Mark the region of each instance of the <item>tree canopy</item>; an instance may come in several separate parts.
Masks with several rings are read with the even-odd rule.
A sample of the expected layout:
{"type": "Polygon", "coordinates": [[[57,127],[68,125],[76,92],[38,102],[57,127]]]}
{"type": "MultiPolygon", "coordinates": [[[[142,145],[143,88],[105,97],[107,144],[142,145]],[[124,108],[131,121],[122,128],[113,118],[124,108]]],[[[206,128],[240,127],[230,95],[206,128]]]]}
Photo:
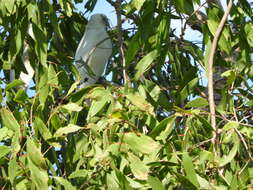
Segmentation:
{"type": "Polygon", "coordinates": [[[113,43],[113,52],[105,72],[106,82],[79,89],[80,76],[78,70],[73,64],[73,58],[78,44],[85,30],[87,22],[87,13],[92,13],[98,0],[0,0],[0,58],[1,74],[0,97],[1,101],[0,114],[0,189],[15,189],[19,190],[32,189],[116,189],[151,189],[155,190],[178,189],[253,189],[252,141],[253,135],[253,67],[252,63],[253,41],[253,17],[251,0],[228,0],[221,3],[217,0],[131,0],[127,1],[113,0],[100,0],[110,4],[115,10],[117,17],[117,25],[108,31],[113,43]],[[180,29],[179,35],[173,27],[173,22],[177,22],[180,29]],[[191,35],[196,30],[200,37],[198,41],[191,35]],[[78,3],[84,7],[84,12],[80,12],[76,7],[78,3]]]}

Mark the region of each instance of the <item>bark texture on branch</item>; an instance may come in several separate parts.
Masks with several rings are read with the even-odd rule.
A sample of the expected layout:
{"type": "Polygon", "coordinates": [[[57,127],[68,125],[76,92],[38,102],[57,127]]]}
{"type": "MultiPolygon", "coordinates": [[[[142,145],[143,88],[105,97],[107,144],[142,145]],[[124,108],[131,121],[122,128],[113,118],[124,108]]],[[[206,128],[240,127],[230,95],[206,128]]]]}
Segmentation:
{"type": "MultiPolygon", "coordinates": [[[[213,137],[213,141],[214,147],[216,150],[218,143],[218,129],[216,125],[215,105],[214,96],[214,91],[213,72],[213,67],[215,54],[218,43],[220,37],[226,21],[227,19],[233,4],[233,2],[234,1],[230,0],[228,4],[228,6],[224,14],[216,31],[214,37],[212,44],[210,53],[208,61],[208,95],[209,105],[211,117],[211,125],[214,131],[213,137]]],[[[216,151],[215,151],[217,156],[217,149],[216,151]]]]}

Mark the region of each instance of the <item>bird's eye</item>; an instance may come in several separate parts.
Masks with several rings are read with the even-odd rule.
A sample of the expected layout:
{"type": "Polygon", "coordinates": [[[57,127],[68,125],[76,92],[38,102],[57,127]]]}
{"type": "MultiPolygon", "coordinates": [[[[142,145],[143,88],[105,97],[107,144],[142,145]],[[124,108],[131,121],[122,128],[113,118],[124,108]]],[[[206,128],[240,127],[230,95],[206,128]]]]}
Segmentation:
{"type": "Polygon", "coordinates": [[[87,82],[88,80],[87,76],[85,79],[84,77],[84,82],[87,82]]]}

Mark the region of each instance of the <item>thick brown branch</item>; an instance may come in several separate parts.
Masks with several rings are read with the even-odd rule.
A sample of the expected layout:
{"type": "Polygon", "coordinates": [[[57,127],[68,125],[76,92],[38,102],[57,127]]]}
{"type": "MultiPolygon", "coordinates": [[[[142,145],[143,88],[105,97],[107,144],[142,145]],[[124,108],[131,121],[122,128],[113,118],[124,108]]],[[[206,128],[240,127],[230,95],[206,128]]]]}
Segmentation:
{"type": "Polygon", "coordinates": [[[213,78],[213,66],[214,58],[218,42],[220,37],[226,21],[232,7],[234,1],[230,0],[228,4],[228,6],[224,14],[220,23],[214,36],[208,61],[208,87],[209,105],[211,116],[211,125],[214,131],[213,142],[214,143],[216,143],[217,139],[218,131],[216,126],[215,107],[214,97],[213,78]]]}

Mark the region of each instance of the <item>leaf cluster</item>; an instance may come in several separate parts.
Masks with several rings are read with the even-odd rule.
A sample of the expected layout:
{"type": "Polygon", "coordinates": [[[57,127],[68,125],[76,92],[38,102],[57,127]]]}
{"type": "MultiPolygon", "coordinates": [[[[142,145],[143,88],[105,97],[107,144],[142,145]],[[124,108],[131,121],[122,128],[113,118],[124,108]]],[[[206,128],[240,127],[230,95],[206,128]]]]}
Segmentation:
{"type": "MultiPolygon", "coordinates": [[[[224,11],[218,6],[205,6],[208,19],[197,26],[200,42],[187,38],[187,33],[191,33],[199,22],[196,7],[202,7],[200,0],[177,0],[173,1],[161,0],[133,0],[122,3],[122,17],[129,22],[131,28],[120,31],[113,29],[109,31],[111,38],[117,44],[117,34],[121,31],[123,37],[125,68],[121,63],[117,45],[114,48],[112,57],[105,73],[109,82],[105,85],[95,85],[81,89],[77,88],[80,76],[77,69],[73,65],[73,56],[79,41],[84,33],[87,20],[75,7],[77,3],[83,3],[87,12],[92,12],[97,2],[96,0],[81,1],[59,0],[0,0],[0,58],[1,73],[0,98],[1,102],[0,115],[0,188],[5,189],[111,189],[152,189],[156,190],[177,189],[252,189],[252,141],[253,133],[252,108],[253,102],[252,79],[253,17],[251,3],[245,0],[235,2],[226,25],[219,40],[215,58],[215,94],[217,95],[216,116],[218,128],[218,155],[214,153],[213,132],[210,122],[206,85],[207,62],[213,37],[224,11]],[[21,72],[26,72],[23,58],[26,43],[29,48],[29,61],[35,72],[32,83],[27,89],[19,78],[21,72]],[[124,85],[123,69],[127,73],[130,85],[124,85]],[[182,23],[180,35],[172,23],[182,23]],[[9,80],[11,71],[15,71],[15,80],[9,80]]],[[[115,1],[106,1],[114,5],[115,1]]]]}

